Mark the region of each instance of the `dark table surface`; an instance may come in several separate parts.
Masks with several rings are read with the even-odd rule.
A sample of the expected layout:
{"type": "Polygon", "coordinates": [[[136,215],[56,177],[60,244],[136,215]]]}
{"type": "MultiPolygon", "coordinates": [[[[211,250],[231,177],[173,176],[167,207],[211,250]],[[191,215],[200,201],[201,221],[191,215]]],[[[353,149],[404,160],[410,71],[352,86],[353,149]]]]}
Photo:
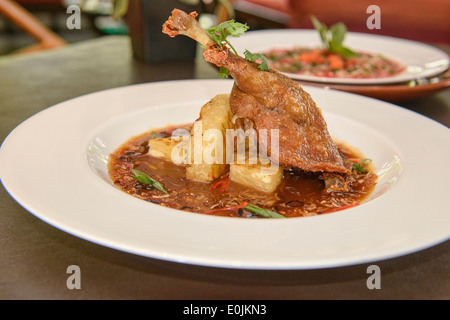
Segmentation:
{"type": "MultiPolygon", "coordinates": [[[[142,257],[108,248],[89,242],[66,233],[40,220],[25,210],[1,186],[0,191],[0,299],[281,299],[285,300],[298,299],[450,299],[450,240],[422,251],[375,263],[381,269],[381,289],[368,289],[366,282],[369,276],[367,272],[368,264],[317,270],[286,270],[280,271],[227,269],[181,264],[142,257]],[[71,265],[78,265],[81,270],[81,289],[69,290],[66,284],[67,268],[71,265]]],[[[71,98],[105,89],[145,82],[168,80],[216,77],[216,71],[201,61],[146,63],[133,59],[128,38],[112,36],[70,45],[66,48],[27,55],[0,57],[0,141],[4,140],[11,131],[24,120],[43,109],[71,98]]],[[[397,104],[422,114],[450,127],[450,90],[448,89],[422,99],[397,104]]]]}

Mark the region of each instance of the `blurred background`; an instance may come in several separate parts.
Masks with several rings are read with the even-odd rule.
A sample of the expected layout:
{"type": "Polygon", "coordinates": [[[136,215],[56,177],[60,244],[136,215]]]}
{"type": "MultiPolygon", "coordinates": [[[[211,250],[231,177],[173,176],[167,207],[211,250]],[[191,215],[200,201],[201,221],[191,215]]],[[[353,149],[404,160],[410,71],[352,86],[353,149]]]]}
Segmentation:
{"type": "MultiPolygon", "coordinates": [[[[202,22],[205,26],[233,18],[250,26],[251,30],[281,28],[304,28],[311,29],[310,14],[314,15],[321,21],[329,25],[338,22],[344,22],[350,31],[387,35],[441,45],[448,45],[450,41],[450,0],[413,0],[407,1],[373,0],[243,0],[68,0],[0,0],[0,55],[16,54],[51,49],[86,40],[111,35],[129,36],[133,39],[133,49],[137,57],[146,59],[146,45],[144,37],[151,38],[147,32],[153,28],[158,31],[173,7],[196,10],[200,13],[202,22]],[[365,24],[370,14],[365,11],[373,3],[381,8],[381,29],[369,30],[365,24]],[[67,10],[72,4],[80,7],[81,29],[69,29],[66,22],[73,12],[67,10]]],[[[150,39],[155,46],[158,39],[150,39]]]]}

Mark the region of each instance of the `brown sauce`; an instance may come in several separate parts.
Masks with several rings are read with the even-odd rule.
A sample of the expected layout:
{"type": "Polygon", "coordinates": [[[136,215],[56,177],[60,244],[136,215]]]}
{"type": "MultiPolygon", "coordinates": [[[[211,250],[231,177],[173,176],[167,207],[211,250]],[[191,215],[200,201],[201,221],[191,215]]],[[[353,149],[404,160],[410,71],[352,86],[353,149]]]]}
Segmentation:
{"type": "MultiPolygon", "coordinates": [[[[176,165],[169,161],[148,155],[148,140],[154,137],[170,137],[171,129],[165,128],[160,130],[147,133],[131,138],[118,148],[110,157],[108,165],[109,175],[114,184],[123,191],[133,196],[158,205],[191,212],[224,216],[239,217],[260,217],[251,214],[241,209],[220,211],[219,209],[238,206],[245,202],[276,212],[286,217],[297,217],[317,215],[344,209],[359,204],[368,196],[375,186],[377,176],[370,169],[362,173],[353,171],[354,179],[351,192],[324,192],[324,182],[315,174],[285,168],[283,179],[277,190],[273,193],[269,194],[244,186],[232,181],[221,185],[227,188],[222,188],[216,183],[227,177],[222,177],[210,183],[192,181],[186,178],[184,165],[176,165]],[[161,183],[168,194],[139,182],[132,177],[131,169],[138,169],[161,183]]],[[[358,156],[343,144],[338,142],[339,151],[344,159],[354,158],[358,156]]]]}

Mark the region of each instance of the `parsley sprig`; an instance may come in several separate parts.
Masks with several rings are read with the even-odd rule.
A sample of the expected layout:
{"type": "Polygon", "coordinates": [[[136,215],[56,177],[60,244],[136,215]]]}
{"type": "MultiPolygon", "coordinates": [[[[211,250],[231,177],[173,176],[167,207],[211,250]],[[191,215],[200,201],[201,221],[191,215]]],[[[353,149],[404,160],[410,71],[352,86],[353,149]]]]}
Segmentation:
{"type": "Polygon", "coordinates": [[[245,59],[249,61],[252,61],[258,63],[258,68],[263,71],[268,71],[269,69],[268,61],[264,55],[259,53],[253,53],[248,50],[245,50],[244,55],[245,59]]]}
{"type": "MultiPolygon", "coordinates": [[[[227,38],[230,36],[237,38],[244,34],[249,28],[246,23],[244,24],[237,22],[233,19],[220,23],[216,26],[211,27],[207,31],[210,36],[215,43],[222,48],[226,46],[232,50],[237,56],[238,54],[236,50],[227,38]]],[[[264,55],[257,53],[252,53],[246,49],[243,56],[246,60],[254,62],[258,64],[258,68],[263,71],[268,71],[269,69],[268,63],[266,58],[264,55]]],[[[219,76],[222,78],[229,78],[229,70],[222,66],[219,71],[219,76]]]]}
{"type": "Polygon", "coordinates": [[[341,22],[337,23],[333,25],[328,29],[326,25],[318,20],[315,16],[311,16],[311,20],[313,24],[315,29],[319,32],[322,42],[327,50],[334,53],[346,58],[352,57],[356,55],[354,51],[349,48],[344,46],[343,44],[347,30],[346,26],[341,22]]]}
{"type": "Polygon", "coordinates": [[[239,54],[227,39],[228,35],[236,38],[245,33],[249,28],[246,23],[244,24],[237,22],[233,19],[231,19],[220,24],[212,27],[207,30],[209,34],[216,44],[220,46],[221,48],[225,45],[232,49],[235,54],[239,54]]]}

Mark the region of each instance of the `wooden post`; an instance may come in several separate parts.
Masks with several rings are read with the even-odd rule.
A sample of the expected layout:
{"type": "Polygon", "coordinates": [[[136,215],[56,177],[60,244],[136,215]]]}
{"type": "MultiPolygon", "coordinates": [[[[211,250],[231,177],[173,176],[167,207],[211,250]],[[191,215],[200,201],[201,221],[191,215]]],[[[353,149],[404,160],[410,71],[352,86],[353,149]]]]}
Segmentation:
{"type": "Polygon", "coordinates": [[[38,44],[16,51],[20,53],[30,52],[48,49],[61,47],[66,45],[66,42],[37,19],[29,12],[13,0],[2,0],[0,3],[0,14],[4,15],[9,20],[20,28],[36,40],[38,44]]]}

